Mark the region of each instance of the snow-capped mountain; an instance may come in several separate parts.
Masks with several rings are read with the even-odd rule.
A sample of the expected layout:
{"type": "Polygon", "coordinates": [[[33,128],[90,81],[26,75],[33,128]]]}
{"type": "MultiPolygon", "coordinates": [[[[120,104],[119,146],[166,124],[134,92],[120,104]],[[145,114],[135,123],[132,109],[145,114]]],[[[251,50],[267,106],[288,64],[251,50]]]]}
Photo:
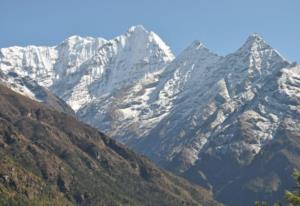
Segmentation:
{"type": "Polygon", "coordinates": [[[67,39],[57,46],[51,47],[45,47],[29,46],[24,48],[20,47],[16,47],[4,48],[0,50],[0,68],[5,73],[14,72],[21,76],[28,76],[40,83],[39,84],[48,88],[63,99],[76,111],[88,104],[99,99],[106,98],[118,89],[122,89],[131,85],[149,73],[161,70],[167,63],[171,61],[174,57],[168,46],[153,32],[149,32],[142,26],[132,26],[126,33],[111,40],[107,40],[99,38],[73,36],[67,39]]]}
{"type": "Polygon", "coordinates": [[[275,141],[280,127],[290,121],[295,129],[298,125],[300,107],[299,94],[299,66],[290,63],[257,34],[252,34],[238,50],[226,56],[219,56],[208,49],[200,41],[195,41],[179,55],[175,58],[168,46],[153,32],[149,32],[143,26],[133,26],[126,33],[111,40],[97,38],[73,36],[54,47],[38,47],[34,46],[5,48],[0,50],[0,68],[4,75],[11,73],[36,80],[39,84],[46,87],[69,104],[81,120],[101,130],[139,152],[145,154],[157,163],[195,182],[212,188],[216,195],[226,202],[222,188],[227,187],[228,182],[235,182],[237,176],[241,175],[241,168],[245,168],[255,163],[257,158],[265,152],[265,148],[275,141]]]}
{"type": "Polygon", "coordinates": [[[78,111],[83,107],[95,101],[103,101],[108,98],[112,98],[112,94],[129,86],[130,86],[149,73],[160,70],[165,67],[166,64],[171,61],[174,57],[170,50],[155,33],[146,31],[141,25],[129,28],[128,32],[111,40],[106,42],[97,52],[94,56],[87,60],[79,66],[77,71],[71,75],[67,75],[65,79],[56,83],[51,87],[53,91],[67,101],[71,105],[74,110],[78,111]]]}
{"type": "Polygon", "coordinates": [[[158,101],[168,102],[167,105],[172,105],[169,113],[160,121],[156,127],[152,128],[148,136],[134,144],[133,147],[159,161],[171,161],[178,155],[184,160],[184,164],[193,164],[198,158],[199,152],[207,148],[211,149],[210,144],[214,144],[213,148],[218,154],[232,152],[240,162],[247,161],[257,154],[261,148],[268,140],[272,139],[272,131],[276,129],[276,125],[269,122],[262,123],[261,130],[255,130],[257,140],[249,142],[244,137],[240,141],[233,138],[232,125],[238,124],[238,120],[244,116],[253,120],[247,120],[256,122],[256,119],[261,119],[259,113],[247,113],[251,104],[258,104],[268,93],[264,91],[271,80],[283,68],[288,66],[289,64],[277,51],[273,49],[257,34],[254,34],[249,37],[244,45],[234,53],[230,54],[225,57],[220,57],[210,52],[199,43],[195,43],[174,60],[165,71],[169,77],[167,80],[161,81],[164,85],[160,88],[158,101]],[[224,130],[230,130],[225,135],[224,130]]]}
{"type": "MultiPolygon", "coordinates": [[[[274,159],[275,163],[270,164],[269,169],[274,171],[274,178],[269,179],[258,172],[252,173],[252,182],[247,182],[249,173],[245,171],[247,167],[253,171],[263,164],[267,164],[270,157],[262,159],[264,153],[277,155],[268,149],[270,144],[274,148],[279,137],[284,138],[286,132],[291,139],[297,137],[295,131],[300,127],[299,120],[299,111],[300,105],[298,92],[300,88],[298,76],[299,67],[291,64],[257,34],[252,34],[237,51],[224,57],[220,57],[206,49],[200,42],[195,42],[173,61],[160,75],[159,79],[150,84],[155,87],[148,95],[148,114],[152,114],[147,120],[159,118],[152,127],[144,131],[143,136],[123,140],[121,135],[120,139],[140,153],[145,154],[162,166],[187,178],[195,183],[205,185],[213,190],[216,197],[229,205],[252,205],[256,199],[263,198],[272,201],[282,196],[284,192],[283,186],[286,176],[292,173],[292,168],[299,168],[297,152],[297,145],[291,153],[295,157],[286,157],[281,160],[274,159]],[[227,195],[233,190],[240,194],[236,201],[227,195]],[[284,163],[287,167],[285,171],[280,170],[280,164],[284,163]],[[272,185],[264,187],[256,181],[264,181],[263,185],[272,185]],[[274,181],[279,182],[277,186],[273,187],[274,181]],[[240,190],[235,188],[245,187],[248,189],[240,190]],[[271,186],[273,193],[268,193],[271,186]],[[244,202],[247,198],[248,202],[244,202]]],[[[290,143],[282,144],[281,148],[287,148],[290,143]]],[[[263,175],[267,175],[266,170],[263,175]]]]}

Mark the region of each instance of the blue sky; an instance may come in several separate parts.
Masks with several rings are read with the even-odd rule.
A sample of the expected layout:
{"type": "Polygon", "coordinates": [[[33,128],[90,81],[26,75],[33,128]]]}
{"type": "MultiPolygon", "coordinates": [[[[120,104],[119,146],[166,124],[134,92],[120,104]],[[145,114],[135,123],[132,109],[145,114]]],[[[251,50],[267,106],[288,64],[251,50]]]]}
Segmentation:
{"type": "Polygon", "coordinates": [[[109,39],[123,33],[132,25],[142,24],[149,30],[155,31],[171,48],[175,54],[179,53],[194,40],[199,40],[214,52],[224,55],[234,51],[243,43],[249,34],[256,32],[262,35],[265,40],[291,61],[300,61],[300,0],[147,0],[32,0],[0,0],[0,47],[6,47],[16,45],[55,45],[67,37],[75,34],[85,36],[103,37],[109,39]]]}

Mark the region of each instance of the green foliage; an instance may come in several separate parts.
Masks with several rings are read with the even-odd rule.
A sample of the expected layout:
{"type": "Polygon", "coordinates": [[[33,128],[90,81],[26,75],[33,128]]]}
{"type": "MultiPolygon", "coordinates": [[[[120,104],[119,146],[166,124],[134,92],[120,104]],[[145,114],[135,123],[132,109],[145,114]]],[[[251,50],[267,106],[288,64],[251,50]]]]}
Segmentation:
{"type": "Polygon", "coordinates": [[[256,201],[255,204],[255,206],[268,206],[267,202],[263,201],[262,202],[258,201],[256,201]]]}
{"type": "MultiPolygon", "coordinates": [[[[293,175],[296,181],[297,186],[296,187],[294,191],[286,191],[285,196],[285,198],[288,204],[288,206],[300,206],[300,171],[296,170],[295,170],[293,175]]],[[[263,201],[256,201],[255,204],[255,206],[269,206],[269,204],[267,202],[263,201]]],[[[272,205],[275,206],[282,206],[282,204],[280,203],[276,203],[272,205]]]]}
{"type": "Polygon", "coordinates": [[[288,202],[293,206],[300,206],[300,171],[296,170],[295,169],[294,176],[295,180],[296,178],[297,184],[296,189],[293,191],[287,191],[285,195],[285,197],[287,201],[288,202]]]}
{"type": "MultiPolygon", "coordinates": [[[[256,201],[255,204],[255,206],[269,206],[269,204],[265,201],[263,201],[259,202],[261,201],[256,201]]],[[[274,203],[273,206],[282,206],[282,204],[278,202],[279,203],[274,203]]]]}

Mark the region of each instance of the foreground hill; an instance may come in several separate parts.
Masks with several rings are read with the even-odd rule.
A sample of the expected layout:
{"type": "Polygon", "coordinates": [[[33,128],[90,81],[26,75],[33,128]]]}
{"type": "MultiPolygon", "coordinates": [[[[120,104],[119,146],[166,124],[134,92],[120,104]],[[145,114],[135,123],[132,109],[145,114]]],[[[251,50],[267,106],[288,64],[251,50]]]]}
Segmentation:
{"type": "Polygon", "coordinates": [[[39,103],[20,95],[1,85],[0,87],[0,205],[118,205],[218,205],[211,199],[211,194],[202,188],[190,185],[187,181],[160,170],[145,158],[137,155],[96,130],[78,121],[74,118],[64,113],[52,110],[39,103]]]}

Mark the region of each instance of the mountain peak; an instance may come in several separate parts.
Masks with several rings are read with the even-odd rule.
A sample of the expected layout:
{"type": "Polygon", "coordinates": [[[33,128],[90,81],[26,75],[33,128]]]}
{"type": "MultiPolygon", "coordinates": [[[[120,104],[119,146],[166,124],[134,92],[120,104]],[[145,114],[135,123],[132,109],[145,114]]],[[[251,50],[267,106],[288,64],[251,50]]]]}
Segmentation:
{"type": "Polygon", "coordinates": [[[252,33],[247,39],[245,43],[244,43],[240,49],[241,50],[245,50],[250,51],[259,50],[272,49],[272,47],[264,41],[264,39],[257,33],[252,33]]]}
{"type": "Polygon", "coordinates": [[[148,34],[149,32],[145,29],[143,25],[134,25],[136,26],[131,26],[128,30],[129,33],[144,33],[148,34]]]}
{"type": "Polygon", "coordinates": [[[194,58],[199,58],[197,57],[201,56],[201,58],[205,58],[209,56],[218,56],[218,55],[209,50],[203,43],[197,40],[195,40],[182,52],[180,56],[184,58],[188,57],[186,56],[191,56],[195,55],[196,57],[194,58]]]}
{"type": "Polygon", "coordinates": [[[250,34],[248,38],[249,39],[259,40],[263,40],[262,36],[258,33],[254,32],[255,33],[250,34]]]}
{"type": "Polygon", "coordinates": [[[246,56],[250,55],[251,56],[255,56],[255,59],[258,59],[258,56],[260,56],[260,59],[276,58],[277,60],[288,62],[277,50],[272,47],[264,40],[262,36],[261,36],[257,33],[252,33],[247,39],[243,45],[233,54],[238,55],[242,55],[246,56]]]}
{"type": "Polygon", "coordinates": [[[140,25],[136,25],[130,27],[125,35],[122,35],[116,38],[119,39],[119,40],[123,38],[130,39],[131,45],[132,46],[136,45],[136,48],[140,48],[140,50],[143,46],[142,45],[150,51],[153,51],[153,48],[150,48],[149,45],[155,45],[155,47],[159,48],[157,52],[163,52],[161,53],[165,61],[168,62],[174,59],[175,58],[169,46],[155,33],[151,31],[148,31],[144,26],[140,25]]]}
{"type": "Polygon", "coordinates": [[[63,43],[73,43],[81,41],[85,38],[78,35],[73,35],[69,37],[64,40],[63,43]]]}
{"type": "Polygon", "coordinates": [[[194,40],[190,46],[190,48],[197,49],[195,50],[203,49],[207,49],[203,43],[197,40],[195,40],[195,42],[194,40]]]}
{"type": "Polygon", "coordinates": [[[77,39],[81,39],[84,38],[78,35],[73,35],[69,37],[65,40],[72,40],[75,39],[73,40],[77,39]]]}

